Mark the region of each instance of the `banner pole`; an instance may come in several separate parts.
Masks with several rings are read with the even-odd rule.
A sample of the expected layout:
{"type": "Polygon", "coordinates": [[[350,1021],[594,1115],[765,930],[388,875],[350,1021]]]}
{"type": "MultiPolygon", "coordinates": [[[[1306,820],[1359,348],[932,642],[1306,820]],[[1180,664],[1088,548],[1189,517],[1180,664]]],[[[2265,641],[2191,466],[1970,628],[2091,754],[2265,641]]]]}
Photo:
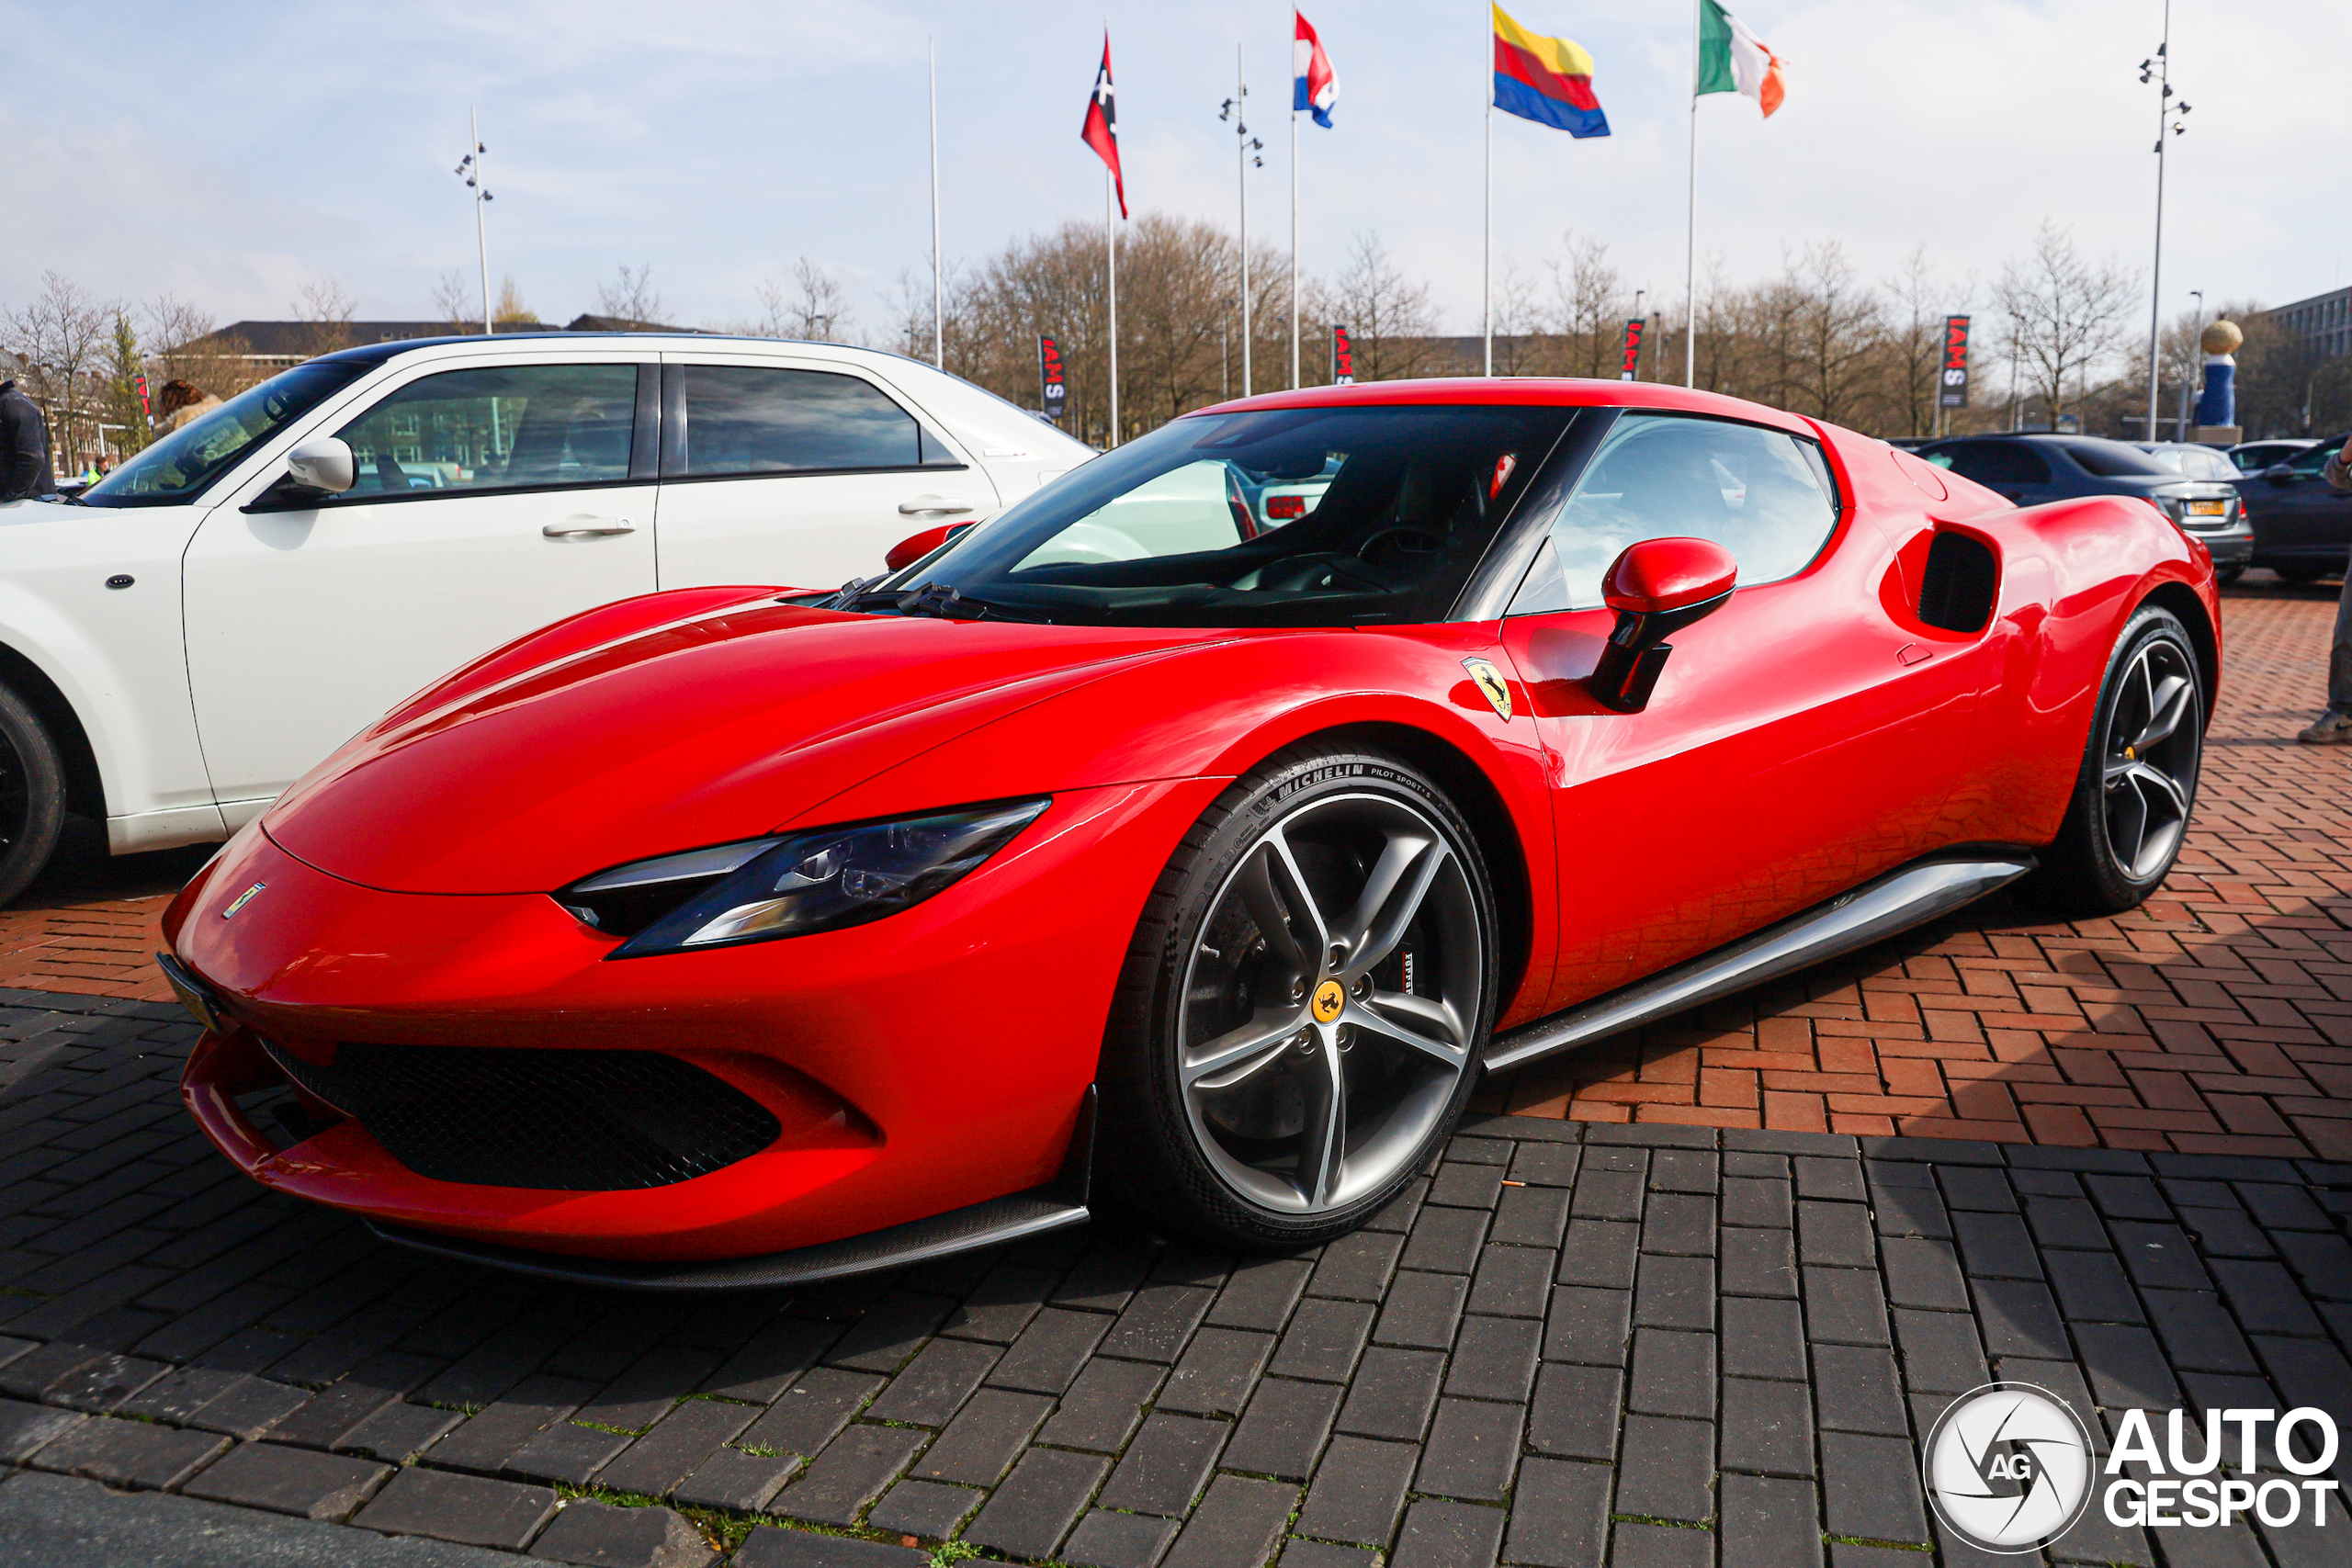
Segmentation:
{"type": "Polygon", "coordinates": [[[1696,141],[1700,80],[1702,17],[1700,8],[1704,0],[1694,0],[1693,62],[1689,142],[1689,164],[1686,222],[1686,388],[1695,388],[1695,341],[1696,337],[1695,265],[1696,141]]]}
{"type": "Polygon", "coordinates": [[[1482,271],[1482,376],[1492,377],[1492,195],[1493,20],[1490,13],[1487,20],[1486,36],[1482,42],[1482,95],[1484,106],[1484,199],[1482,271]]]}
{"type": "Polygon", "coordinates": [[[1243,65],[1243,47],[1237,43],[1237,120],[1238,209],[1242,395],[1246,398],[1252,393],[1252,330],[1247,238],[1247,178],[1250,138],[1246,122],[1246,75],[1243,65]]]}
{"type": "Polygon", "coordinates": [[[1295,58],[1298,13],[1294,7],[1293,56],[1294,101],[1290,113],[1290,231],[1289,378],[1292,390],[1300,387],[1300,329],[1298,311],[1298,112],[1295,101],[1297,71],[1295,58]]]}
{"type": "Polygon", "coordinates": [[[1119,387],[1117,352],[1115,222],[1112,173],[1106,164],[1105,172],[1106,272],[1108,286],[1108,366],[1110,427],[1105,445],[1105,450],[1119,445],[1119,387]]]}
{"type": "Polygon", "coordinates": [[[927,36],[927,54],[931,132],[931,191],[933,277],[934,366],[944,369],[944,313],[943,261],[941,246],[941,214],[936,91],[935,42],[927,36]]]}

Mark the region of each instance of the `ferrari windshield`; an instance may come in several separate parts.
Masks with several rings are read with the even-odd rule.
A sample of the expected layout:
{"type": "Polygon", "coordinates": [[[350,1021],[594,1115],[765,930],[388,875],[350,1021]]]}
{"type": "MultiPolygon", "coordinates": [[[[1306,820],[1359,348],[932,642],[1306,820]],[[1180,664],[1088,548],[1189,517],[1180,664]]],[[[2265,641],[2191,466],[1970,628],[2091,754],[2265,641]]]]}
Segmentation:
{"type": "Polygon", "coordinates": [[[239,394],[138,453],[85,494],[84,499],[93,505],[131,506],[169,504],[191,499],[247,453],[370,367],[347,361],[316,360],[297,367],[239,394]]]}
{"type": "Polygon", "coordinates": [[[1395,406],[1286,410],[1183,418],[1089,463],[893,580],[892,588],[941,587],[1021,618],[1115,625],[1293,625],[1400,624],[1442,619],[1575,411],[1562,407],[1395,406]]]}

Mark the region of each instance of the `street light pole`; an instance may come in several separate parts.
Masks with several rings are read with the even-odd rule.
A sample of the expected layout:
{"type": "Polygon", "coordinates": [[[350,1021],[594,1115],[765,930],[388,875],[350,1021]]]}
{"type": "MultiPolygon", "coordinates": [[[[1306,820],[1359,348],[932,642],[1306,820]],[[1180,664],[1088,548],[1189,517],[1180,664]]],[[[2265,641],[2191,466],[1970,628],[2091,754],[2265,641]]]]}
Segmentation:
{"type": "MultiPolygon", "coordinates": [[[[2174,90],[2169,85],[2169,15],[2171,0],[2165,0],[2163,39],[2155,55],[2141,62],[2141,83],[2160,85],[2158,134],[2154,151],[2158,160],[2155,201],[2154,254],[2152,268],[2151,333],[2148,355],[2147,415],[2145,428],[2149,441],[2156,440],[2159,397],[2159,339],[2161,324],[2161,272],[2164,187],[2167,140],[2183,132],[2185,127],[2174,118],[2174,90]]],[[[2182,103],[2178,114],[2189,113],[2190,106],[2182,103]]]]}
{"type": "Polygon", "coordinates": [[[489,292],[484,205],[491,198],[483,175],[483,156],[486,151],[479,139],[478,110],[469,107],[469,150],[455,171],[471,190],[476,212],[484,333],[486,337],[493,333],[493,304],[489,292]]]}
{"type": "Polygon", "coordinates": [[[1247,210],[1247,175],[1252,164],[1261,166],[1262,141],[1250,136],[1246,122],[1246,73],[1243,67],[1243,47],[1237,44],[1237,95],[1226,102],[1219,120],[1231,119],[1237,133],[1237,174],[1238,189],[1240,344],[1242,396],[1250,396],[1252,389],[1252,342],[1249,270],[1247,210]]]}

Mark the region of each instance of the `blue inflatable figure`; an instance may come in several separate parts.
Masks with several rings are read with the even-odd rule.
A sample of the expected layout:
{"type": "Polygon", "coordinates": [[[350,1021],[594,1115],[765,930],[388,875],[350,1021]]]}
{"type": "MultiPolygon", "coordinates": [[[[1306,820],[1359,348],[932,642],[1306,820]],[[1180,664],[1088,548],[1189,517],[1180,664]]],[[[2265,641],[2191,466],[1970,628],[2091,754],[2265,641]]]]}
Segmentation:
{"type": "Polygon", "coordinates": [[[2203,328],[2199,343],[2203,354],[2203,384],[2197,408],[2197,424],[2207,427],[2234,426],[2234,352],[2244,342],[2243,331],[2235,324],[2223,319],[2203,328]]]}

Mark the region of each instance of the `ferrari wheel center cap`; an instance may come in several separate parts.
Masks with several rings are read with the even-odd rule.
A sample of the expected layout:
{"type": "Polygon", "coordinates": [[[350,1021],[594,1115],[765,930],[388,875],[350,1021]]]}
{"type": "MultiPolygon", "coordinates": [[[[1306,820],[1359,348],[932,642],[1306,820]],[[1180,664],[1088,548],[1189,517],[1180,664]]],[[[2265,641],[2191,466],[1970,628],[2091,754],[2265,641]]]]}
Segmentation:
{"type": "Polygon", "coordinates": [[[1346,997],[1345,987],[1337,978],[1325,980],[1315,990],[1311,1006],[1312,1015],[1318,1023],[1329,1023],[1336,1020],[1343,1010],[1346,997]]]}
{"type": "Polygon", "coordinates": [[[2128,744],[2123,750],[2123,755],[2126,760],[2136,760],[2136,755],[2134,748],[2128,744]]]}

